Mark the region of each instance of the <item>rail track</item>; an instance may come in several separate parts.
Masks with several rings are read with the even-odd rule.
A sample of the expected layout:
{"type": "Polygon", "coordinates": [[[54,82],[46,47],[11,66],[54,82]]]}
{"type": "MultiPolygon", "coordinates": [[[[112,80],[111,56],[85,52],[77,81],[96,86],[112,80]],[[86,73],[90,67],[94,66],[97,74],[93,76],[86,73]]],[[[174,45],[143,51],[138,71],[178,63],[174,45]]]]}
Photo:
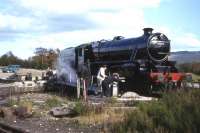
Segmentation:
{"type": "Polygon", "coordinates": [[[28,133],[28,132],[24,130],[10,125],[0,122],[0,133],[28,133]]]}
{"type": "MultiPolygon", "coordinates": [[[[43,90],[45,89],[30,87],[32,86],[28,87],[17,87],[13,85],[15,84],[4,84],[0,83],[0,104],[1,106],[1,101],[5,100],[7,97],[19,95],[29,93],[37,93],[45,91],[43,90]]],[[[182,87],[180,88],[189,88],[189,89],[191,88],[200,89],[200,82],[184,82],[183,84],[182,82],[182,87]]],[[[154,94],[153,97],[155,97],[154,94]]]]}

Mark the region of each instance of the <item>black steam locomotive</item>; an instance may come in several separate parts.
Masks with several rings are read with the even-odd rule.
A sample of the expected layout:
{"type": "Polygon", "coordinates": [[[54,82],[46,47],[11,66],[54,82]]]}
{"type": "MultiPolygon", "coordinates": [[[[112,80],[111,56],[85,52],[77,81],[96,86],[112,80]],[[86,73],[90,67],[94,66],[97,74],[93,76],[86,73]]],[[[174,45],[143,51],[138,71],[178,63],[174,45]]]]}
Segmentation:
{"type": "MultiPolygon", "coordinates": [[[[60,57],[60,62],[58,66],[58,74],[62,75],[64,71],[64,73],[68,83],[72,85],[76,86],[76,78],[80,76],[76,74],[85,67],[87,72],[91,80],[87,80],[92,84],[95,84],[95,79],[100,66],[104,65],[108,65],[108,74],[117,73],[122,77],[124,77],[124,82],[120,83],[120,87],[121,91],[133,90],[146,91],[151,90],[153,85],[157,84],[159,74],[162,74],[164,79],[167,73],[178,73],[174,62],[168,60],[168,56],[170,53],[170,41],[164,34],[160,33],[152,33],[153,29],[151,28],[144,28],[144,34],[139,37],[126,39],[120,36],[114,37],[114,39],[110,41],[104,40],[89,43],[85,44],[75,47],[66,49],[61,52],[60,57]]],[[[172,76],[170,80],[180,80],[176,78],[173,79],[172,76]]]]}

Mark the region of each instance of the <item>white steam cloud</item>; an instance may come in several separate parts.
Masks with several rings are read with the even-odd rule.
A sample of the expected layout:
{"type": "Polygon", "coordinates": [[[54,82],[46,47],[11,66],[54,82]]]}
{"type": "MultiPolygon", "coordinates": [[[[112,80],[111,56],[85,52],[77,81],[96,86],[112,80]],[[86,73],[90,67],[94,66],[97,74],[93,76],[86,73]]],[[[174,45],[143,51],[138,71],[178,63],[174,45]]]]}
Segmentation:
{"type": "Polygon", "coordinates": [[[68,84],[72,85],[76,85],[77,77],[76,72],[74,68],[75,54],[74,48],[68,48],[61,51],[61,52],[58,59],[56,68],[57,70],[57,76],[58,78],[63,80],[64,81],[68,84]]]}

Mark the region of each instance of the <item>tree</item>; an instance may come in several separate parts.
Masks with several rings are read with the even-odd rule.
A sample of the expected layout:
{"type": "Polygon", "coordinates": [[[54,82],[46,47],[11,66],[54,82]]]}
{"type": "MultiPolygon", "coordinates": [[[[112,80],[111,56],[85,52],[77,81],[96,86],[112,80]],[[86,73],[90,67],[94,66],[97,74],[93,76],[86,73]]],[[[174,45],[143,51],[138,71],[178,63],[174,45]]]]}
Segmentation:
{"type": "Polygon", "coordinates": [[[48,49],[40,47],[35,49],[35,56],[31,57],[27,60],[24,60],[20,59],[16,56],[10,51],[5,54],[4,55],[0,57],[0,64],[1,66],[5,66],[13,64],[17,64],[23,66],[21,67],[28,68],[43,69],[47,69],[48,67],[53,68],[54,68],[54,65],[57,59],[58,55],[60,51],[59,49],[48,49]]]}
{"type": "Polygon", "coordinates": [[[41,63],[43,66],[44,62],[44,55],[45,57],[47,53],[47,49],[46,48],[38,47],[40,48],[36,48],[35,51],[36,56],[39,56],[41,59],[41,63]]]}
{"type": "Polygon", "coordinates": [[[5,66],[13,64],[17,64],[22,65],[23,64],[23,60],[22,60],[17,57],[10,51],[8,52],[2,56],[0,58],[0,65],[5,66]]]}
{"type": "Polygon", "coordinates": [[[50,68],[53,68],[54,66],[54,64],[57,58],[59,53],[58,52],[58,51],[53,49],[49,49],[47,53],[47,63],[50,68]]]}
{"type": "Polygon", "coordinates": [[[36,48],[35,51],[35,56],[31,58],[34,60],[32,61],[36,63],[36,68],[45,69],[48,67],[53,68],[54,68],[54,64],[57,59],[58,55],[60,52],[60,50],[58,49],[48,49],[40,47],[38,48],[36,48]]]}

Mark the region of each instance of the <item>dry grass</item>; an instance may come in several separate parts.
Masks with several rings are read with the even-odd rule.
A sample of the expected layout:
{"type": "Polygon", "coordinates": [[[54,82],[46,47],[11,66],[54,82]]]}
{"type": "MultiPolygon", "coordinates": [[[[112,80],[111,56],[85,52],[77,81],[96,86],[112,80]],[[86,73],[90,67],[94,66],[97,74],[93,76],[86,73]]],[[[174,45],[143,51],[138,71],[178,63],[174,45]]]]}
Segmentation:
{"type": "Polygon", "coordinates": [[[97,114],[93,112],[92,112],[88,115],[84,116],[80,116],[76,118],[79,122],[81,124],[85,125],[96,124],[94,125],[98,124],[113,123],[122,121],[124,117],[125,111],[121,110],[119,111],[107,108],[108,109],[106,109],[102,112],[98,114],[97,114]]]}
{"type": "MultiPolygon", "coordinates": [[[[76,110],[79,115],[77,117],[71,118],[65,118],[63,119],[70,120],[77,120],[80,125],[103,125],[103,127],[107,127],[107,125],[120,122],[124,119],[124,115],[127,111],[127,109],[119,108],[115,108],[114,106],[116,102],[116,99],[111,99],[108,103],[100,105],[93,105],[79,101],[75,102],[74,101],[72,102],[76,104],[76,107],[75,112],[76,110]]],[[[71,102],[64,98],[52,95],[43,97],[38,95],[38,99],[34,94],[34,97],[31,93],[31,95],[27,96],[26,95],[20,98],[19,102],[17,98],[13,98],[10,102],[10,106],[18,105],[25,106],[28,108],[29,112],[33,111],[33,117],[47,117],[51,118],[48,113],[49,109],[56,106],[62,106],[63,103],[67,103],[71,102]],[[43,103],[39,103],[35,102],[37,100],[45,101],[43,103]]]]}
{"type": "Polygon", "coordinates": [[[200,75],[192,74],[192,78],[195,82],[200,81],[200,75]]]}

